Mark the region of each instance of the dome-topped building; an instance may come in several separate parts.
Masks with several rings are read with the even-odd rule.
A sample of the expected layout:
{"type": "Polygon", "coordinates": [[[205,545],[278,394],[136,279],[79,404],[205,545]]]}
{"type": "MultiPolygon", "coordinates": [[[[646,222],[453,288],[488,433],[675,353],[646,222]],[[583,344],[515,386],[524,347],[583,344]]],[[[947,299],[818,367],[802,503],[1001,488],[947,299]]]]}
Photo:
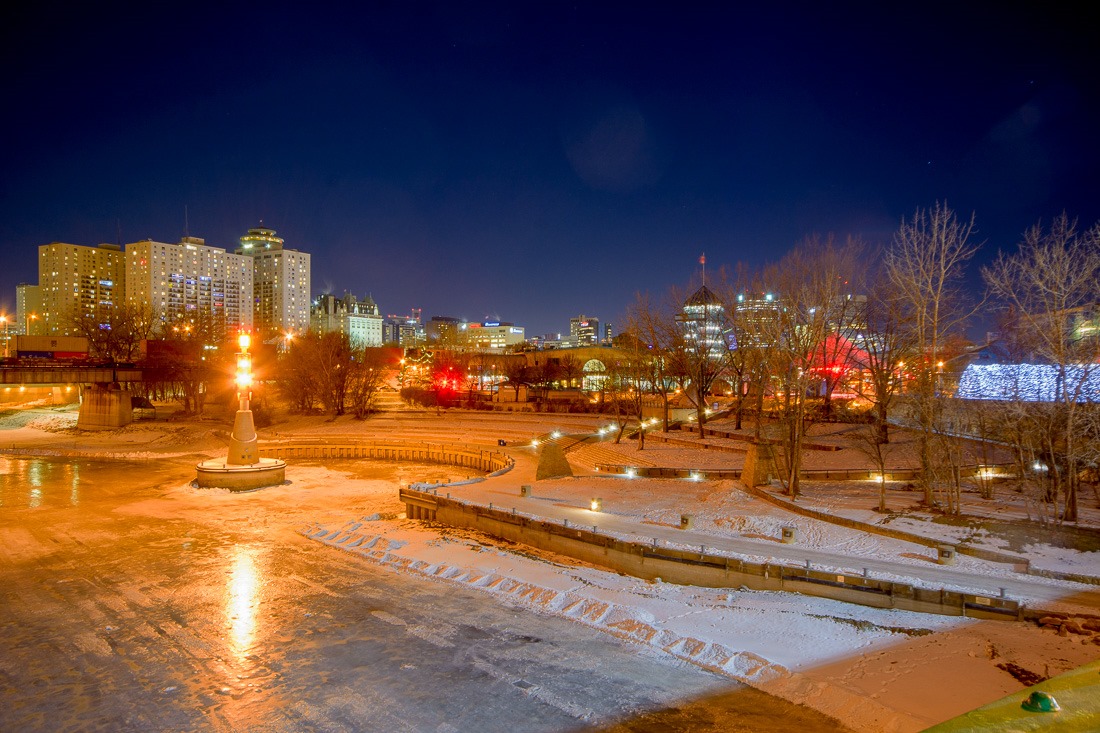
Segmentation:
{"type": "Polygon", "coordinates": [[[264,227],[261,221],[261,226],[249,229],[247,234],[241,237],[236,253],[253,257],[253,291],[254,327],[261,339],[266,340],[308,330],[310,323],[311,283],[310,254],[285,248],[283,238],[277,236],[275,229],[264,227]]]}
{"type": "Polygon", "coordinates": [[[682,326],[685,340],[696,348],[706,352],[713,360],[721,360],[733,345],[729,340],[732,336],[724,305],[719,297],[704,285],[685,300],[678,318],[682,326]]]}

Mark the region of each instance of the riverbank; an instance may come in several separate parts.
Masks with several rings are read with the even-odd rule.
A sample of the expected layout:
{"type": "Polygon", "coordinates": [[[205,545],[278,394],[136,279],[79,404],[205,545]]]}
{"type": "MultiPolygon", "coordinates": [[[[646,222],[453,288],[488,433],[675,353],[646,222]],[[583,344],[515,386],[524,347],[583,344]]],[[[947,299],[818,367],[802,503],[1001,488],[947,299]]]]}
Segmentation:
{"type": "MultiPolygon", "coordinates": [[[[302,534],[398,573],[406,573],[493,593],[505,603],[574,620],[682,662],[694,664],[831,715],[848,726],[864,730],[915,731],[1024,688],[1024,682],[1052,676],[1100,657],[1094,635],[999,621],[981,621],[872,609],[780,593],[702,589],[639,581],[472,533],[458,532],[395,517],[395,497],[357,503],[357,513],[340,512],[337,503],[312,516],[297,515],[302,534]],[[348,532],[359,535],[356,547],[349,547],[348,532]]],[[[674,526],[684,511],[714,534],[757,540],[761,557],[778,544],[779,527],[799,520],[763,502],[749,500],[730,483],[622,479],[585,475],[583,461],[574,460],[577,476],[534,482],[534,450],[526,447],[532,437],[556,430],[591,433],[601,422],[594,416],[441,412],[385,414],[365,421],[286,418],[261,431],[261,440],[350,435],[427,441],[456,439],[493,445],[503,439],[520,464],[494,486],[514,496],[519,483],[531,483],[546,507],[581,508],[592,496],[601,496],[608,515],[631,515],[652,527],[674,526]]],[[[0,424],[0,447],[5,453],[186,460],[223,451],[229,423],[215,420],[140,423],[110,433],[77,433],[65,424],[66,416],[42,414],[15,425],[0,424]]],[[[823,549],[842,550],[857,558],[920,554],[909,561],[916,566],[934,561],[925,550],[820,523],[802,526],[801,539],[823,549]]],[[[313,463],[287,467],[289,485],[265,492],[264,502],[285,505],[304,493],[316,499],[335,489],[339,475],[353,476],[353,462],[320,469],[313,463]]],[[[204,494],[215,506],[250,501],[246,496],[204,494]]],[[[198,490],[181,485],[176,491],[188,497],[198,490]]],[[[1066,584],[1067,598],[1080,591],[1077,585],[1066,584]]],[[[966,557],[958,569],[977,571],[966,557]]],[[[695,448],[700,459],[718,454],[695,448]]],[[[855,493],[844,505],[865,500],[855,493]]],[[[632,445],[616,449],[628,457],[632,445]]]]}

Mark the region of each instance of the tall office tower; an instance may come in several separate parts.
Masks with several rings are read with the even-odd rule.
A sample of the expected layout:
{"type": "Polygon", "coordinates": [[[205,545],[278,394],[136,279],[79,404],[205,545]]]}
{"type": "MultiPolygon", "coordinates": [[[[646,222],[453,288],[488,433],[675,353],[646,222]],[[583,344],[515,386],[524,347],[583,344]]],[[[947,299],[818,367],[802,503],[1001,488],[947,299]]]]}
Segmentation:
{"type": "Polygon", "coordinates": [[[148,304],[156,315],[168,324],[181,318],[211,316],[216,327],[230,332],[253,329],[253,261],[250,257],[228,253],[223,249],[205,245],[202,238],[184,237],[179,244],[169,244],[147,240],[126,244],[126,302],[137,305],[148,304]]]}
{"type": "Polygon", "coordinates": [[[422,308],[412,308],[408,316],[387,315],[383,324],[383,339],[384,343],[399,345],[405,347],[413,347],[421,345],[426,341],[426,330],[421,320],[422,308]]]}
{"type": "Polygon", "coordinates": [[[570,319],[570,340],[577,346],[594,345],[598,343],[600,338],[599,327],[599,319],[582,315],[570,319]]]}
{"type": "Polygon", "coordinates": [[[124,271],[123,254],[119,245],[103,244],[93,247],[54,242],[39,247],[39,287],[41,324],[34,329],[44,335],[78,335],[71,322],[74,317],[94,313],[101,307],[121,302],[124,294],[124,271]]]}
{"type": "Polygon", "coordinates": [[[284,333],[305,332],[310,326],[311,285],[310,254],[284,247],[284,240],[276,235],[275,230],[261,227],[249,229],[247,234],[239,239],[240,244],[235,253],[253,258],[253,292],[254,328],[261,338],[275,337],[284,333]]]}
{"type": "Polygon", "coordinates": [[[16,321],[19,334],[30,335],[43,335],[42,301],[40,285],[22,283],[17,286],[16,295],[17,310],[16,321]]]}
{"type": "Polygon", "coordinates": [[[704,285],[685,301],[677,318],[680,323],[686,343],[699,354],[720,363],[732,346],[730,342],[731,332],[722,301],[704,285]]]}

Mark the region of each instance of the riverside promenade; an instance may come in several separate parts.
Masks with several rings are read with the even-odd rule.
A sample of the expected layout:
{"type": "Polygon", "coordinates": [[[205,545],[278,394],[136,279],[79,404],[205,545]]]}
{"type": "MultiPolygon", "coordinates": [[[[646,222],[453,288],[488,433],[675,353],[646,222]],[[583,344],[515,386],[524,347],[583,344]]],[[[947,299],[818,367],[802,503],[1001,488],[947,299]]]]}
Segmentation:
{"type": "MultiPolygon", "coordinates": [[[[867,538],[881,546],[880,551],[852,553],[817,548],[800,537],[819,533],[821,521],[808,520],[791,511],[782,523],[789,527],[811,525],[803,532],[795,531],[793,541],[784,543],[779,532],[772,536],[735,531],[728,517],[707,517],[711,509],[697,498],[700,484],[714,484],[722,493],[741,494],[746,502],[758,502],[761,491],[752,491],[736,480],[713,482],[696,479],[655,479],[603,472],[570,454],[568,474],[538,481],[541,460],[543,473],[555,445],[576,443],[581,435],[543,435],[531,440],[496,448],[514,460],[513,468],[484,479],[433,488],[437,495],[480,507],[502,510],[546,522],[613,535],[617,538],[656,547],[694,549],[704,553],[746,558],[788,566],[904,582],[929,589],[947,589],[997,598],[1018,599],[1022,605],[1051,611],[1100,615],[1100,588],[1080,583],[1060,582],[1020,571],[1020,563],[985,561],[969,558],[957,565],[940,565],[934,548],[938,540],[929,537],[922,543],[880,538],[875,527],[866,526],[867,538]],[[662,521],[653,519],[645,509],[646,499],[659,500],[675,507],[662,521]],[[593,499],[600,499],[599,510],[593,510],[593,499]]],[[[843,520],[844,531],[859,531],[857,522],[843,520]]],[[[643,452],[638,457],[643,463],[648,457],[643,452]]]]}

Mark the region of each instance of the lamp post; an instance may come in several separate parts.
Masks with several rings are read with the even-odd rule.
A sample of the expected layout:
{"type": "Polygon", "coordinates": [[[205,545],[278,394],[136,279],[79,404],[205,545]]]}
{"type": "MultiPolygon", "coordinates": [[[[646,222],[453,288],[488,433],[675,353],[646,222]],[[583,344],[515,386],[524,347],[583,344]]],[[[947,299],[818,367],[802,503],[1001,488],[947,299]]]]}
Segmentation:
{"type": "Polygon", "coordinates": [[[237,341],[241,349],[237,356],[236,382],[239,408],[236,414],[227,463],[231,465],[250,465],[257,462],[257,437],[250,405],[252,377],[251,364],[251,356],[248,352],[251,337],[246,333],[241,333],[237,341]]]}

